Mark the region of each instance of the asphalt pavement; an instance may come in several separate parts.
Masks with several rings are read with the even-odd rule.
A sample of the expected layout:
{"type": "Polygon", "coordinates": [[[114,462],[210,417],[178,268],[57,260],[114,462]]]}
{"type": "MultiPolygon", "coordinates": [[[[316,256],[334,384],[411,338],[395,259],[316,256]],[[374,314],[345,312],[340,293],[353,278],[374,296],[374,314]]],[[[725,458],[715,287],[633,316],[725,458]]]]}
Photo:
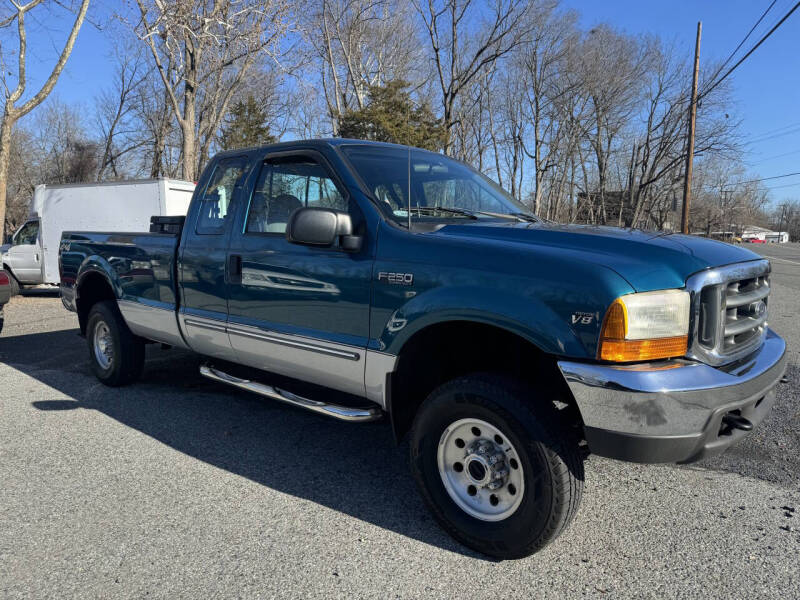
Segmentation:
{"type": "Polygon", "coordinates": [[[142,381],[124,389],[105,388],[89,373],[85,343],[77,334],[77,319],[46,291],[15,298],[6,308],[6,326],[0,337],[0,598],[24,598],[399,597],[702,597],[800,598],[800,417],[798,351],[800,347],[800,245],[754,248],[773,259],[771,325],[790,342],[790,367],[771,416],[749,438],[720,457],[690,466],[629,464],[592,457],[587,462],[584,501],[576,521],[564,535],[540,553],[520,561],[493,562],[455,543],[436,526],[419,499],[408,471],[406,446],[395,447],[387,424],[343,424],[205,381],[197,373],[199,360],[190,353],[150,346],[142,381]]]}

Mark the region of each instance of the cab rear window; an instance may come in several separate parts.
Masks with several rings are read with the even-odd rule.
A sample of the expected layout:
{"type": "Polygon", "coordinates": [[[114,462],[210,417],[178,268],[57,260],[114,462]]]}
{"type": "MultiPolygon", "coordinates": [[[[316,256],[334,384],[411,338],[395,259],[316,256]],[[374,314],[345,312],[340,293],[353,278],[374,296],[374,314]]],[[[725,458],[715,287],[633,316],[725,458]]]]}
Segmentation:
{"type": "Polygon", "coordinates": [[[201,200],[196,229],[197,234],[222,234],[229,214],[235,186],[241,178],[247,167],[246,157],[235,157],[221,160],[217,163],[201,200]]]}

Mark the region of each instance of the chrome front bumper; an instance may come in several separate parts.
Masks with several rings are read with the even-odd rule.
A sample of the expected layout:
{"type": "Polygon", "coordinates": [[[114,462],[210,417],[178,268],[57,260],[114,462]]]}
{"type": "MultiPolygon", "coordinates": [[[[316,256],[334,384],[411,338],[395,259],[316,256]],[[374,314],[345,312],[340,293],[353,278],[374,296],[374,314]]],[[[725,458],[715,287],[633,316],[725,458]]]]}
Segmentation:
{"type": "Polygon", "coordinates": [[[750,355],[732,364],[716,367],[693,361],[666,361],[641,365],[609,365],[568,361],[559,361],[558,365],[577,403],[583,419],[585,436],[591,451],[601,456],[637,462],[691,462],[720,452],[745,435],[746,431],[728,428],[722,420],[728,413],[743,418],[757,426],[768,412],[775,399],[775,388],[786,368],[785,341],[769,329],[764,343],[750,355]]]}

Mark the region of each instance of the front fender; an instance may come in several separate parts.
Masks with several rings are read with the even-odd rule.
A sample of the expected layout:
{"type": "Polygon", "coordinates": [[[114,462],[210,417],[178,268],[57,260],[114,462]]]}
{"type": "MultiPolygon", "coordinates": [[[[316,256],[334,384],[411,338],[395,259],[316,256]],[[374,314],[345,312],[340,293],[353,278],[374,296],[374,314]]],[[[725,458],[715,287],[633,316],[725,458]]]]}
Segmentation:
{"type": "Polygon", "coordinates": [[[545,352],[556,355],[580,357],[587,356],[587,351],[577,332],[571,327],[569,320],[565,320],[540,300],[515,294],[474,286],[433,288],[415,296],[393,313],[387,322],[379,339],[379,346],[390,354],[398,354],[403,345],[416,333],[434,324],[451,321],[470,321],[499,327],[523,337],[545,352]]]}

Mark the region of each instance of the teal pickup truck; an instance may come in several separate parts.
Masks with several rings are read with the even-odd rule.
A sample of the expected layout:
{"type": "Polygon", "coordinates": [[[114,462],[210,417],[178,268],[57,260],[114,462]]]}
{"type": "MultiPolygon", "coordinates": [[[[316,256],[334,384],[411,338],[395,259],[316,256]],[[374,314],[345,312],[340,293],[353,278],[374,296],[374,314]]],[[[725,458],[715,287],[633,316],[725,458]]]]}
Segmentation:
{"type": "Polygon", "coordinates": [[[61,292],[65,307],[77,313],[95,375],[111,387],[131,383],[142,374],[145,344],[153,342],[191,350],[204,356],[201,376],[338,419],[359,422],[388,417],[396,438],[410,437],[411,468],[425,500],[441,526],[464,544],[496,558],[516,558],[534,553],[565,530],[576,513],[582,493],[584,459],[589,453],[637,462],[688,462],[717,453],[746,435],[769,411],[785,367],[785,342],[767,326],[770,264],[748,250],[697,237],[602,227],[557,225],[540,220],[480,173],[446,156],[403,146],[339,139],[291,142],[216,155],[202,174],[186,218],[154,218],[150,233],[64,233],[60,249],[61,292]]]}

